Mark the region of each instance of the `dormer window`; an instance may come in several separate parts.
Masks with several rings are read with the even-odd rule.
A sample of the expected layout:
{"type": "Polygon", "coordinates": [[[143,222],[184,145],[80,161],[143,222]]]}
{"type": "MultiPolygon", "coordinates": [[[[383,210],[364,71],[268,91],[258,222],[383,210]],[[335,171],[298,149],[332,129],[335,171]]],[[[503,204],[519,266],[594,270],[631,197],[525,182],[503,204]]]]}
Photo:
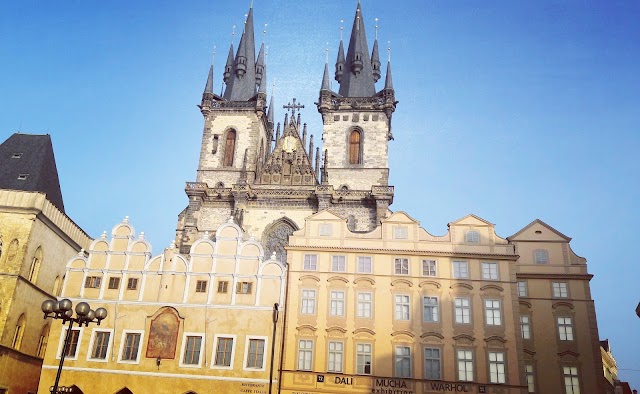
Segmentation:
{"type": "Polygon", "coordinates": [[[393,237],[395,239],[407,239],[408,237],[408,228],[405,226],[396,226],[395,228],[394,226],[393,237]]]}
{"type": "Polygon", "coordinates": [[[480,239],[480,236],[478,231],[472,230],[470,230],[466,232],[465,237],[465,242],[470,243],[479,243],[480,239]]]}
{"type": "Polygon", "coordinates": [[[20,180],[26,180],[29,174],[19,174],[17,179],[20,180]]]}
{"type": "Polygon", "coordinates": [[[12,159],[18,159],[22,157],[23,153],[15,153],[12,155],[12,159]]]}
{"type": "Polygon", "coordinates": [[[548,251],[543,249],[538,249],[534,251],[534,260],[536,264],[546,264],[549,262],[549,258],[548,251]]]}

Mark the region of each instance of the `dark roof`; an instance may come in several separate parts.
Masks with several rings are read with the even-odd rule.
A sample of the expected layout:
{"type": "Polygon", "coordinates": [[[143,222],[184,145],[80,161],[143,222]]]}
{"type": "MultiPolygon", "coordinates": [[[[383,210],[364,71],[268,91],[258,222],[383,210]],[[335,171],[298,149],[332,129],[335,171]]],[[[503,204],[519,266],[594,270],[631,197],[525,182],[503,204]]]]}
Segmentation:
{"type": "Polygon", "coordinates": [[[370,55],[368,49],[364,23],[360,3],[358,3],[355,16],[345,62],[344,73],[341,79],[340,84],[339,94],[345,97],[371,97],[375,95],[375,82],[373,74],[370,55]],[[359,57],[360,70],[355,72],[353,68],[353,63],[357,61],[359,57]]]}
{"type": "Polygon", "coordinates": [[[251,7],[248,14],[235,59],[233,71],[226,83],[226,88],[223,95],[224,99],[228,101],[249,101],[256,93],[256,75],[255,71],[256,62],[254,32],[253,12],[253,8],[251,7]],[[244,64],[244,74],[240,76],[237,72],[240,63],[244,64]]]}
{"type": "Polygon", "coordinates": [[[54,154],[50,135],[38,135],[15,133],[0,145],[0,188],[18,190],[44,192],[48,200],[64,213],[64,206],[54,154]]]}

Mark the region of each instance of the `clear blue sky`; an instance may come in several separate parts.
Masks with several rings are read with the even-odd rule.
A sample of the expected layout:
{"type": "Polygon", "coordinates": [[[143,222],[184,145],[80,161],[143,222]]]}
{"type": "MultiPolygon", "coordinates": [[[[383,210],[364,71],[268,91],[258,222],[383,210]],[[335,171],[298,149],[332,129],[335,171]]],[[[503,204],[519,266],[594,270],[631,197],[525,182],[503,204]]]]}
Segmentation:
{"type": "MultiPolygon", "coordinates": [[[[499,236],[508,237],[538,217],[573,238],[572,249],[588,261],[601,338],[609,338],[623,378],[640,388],[640,321],[633,312],[640,298],[637,242],[640,109],[640,1],[490,1],[362,0],[368,35],[372,41],[374,18],[379,17],[381,49],[391,40],[395,89],[400,102],[394,118],[394,140],[390,146],[391,183],[397,187],[393,209],[409,212],[432,234],[446,233],[446,224],[471,212],[496,224],[499,236]]],[[[128,215],[138,231],[145,231],[157,254],[173,240],[177,214],[187,205],[183,182],[195,180],[203,122],[198,108],[214,44],[217,48],[215,88],[218,92],[233,25],[241,26],[250,1],[107,1],[1,1],[0,7],[0,140],[17,131],[52,134],[67,213],[94,238],[128,215]]],[[[315,109],[328,41],[331,66],[335,60],[341,18],[348,34],[357,1],[309,1],[255,0],[256,30],[268,23],[269,85],[275,81],[279,120],[285,115],[280,106],[295,97],[307,105],[302,117],[319,141],[322,121],[315,109]]]]}

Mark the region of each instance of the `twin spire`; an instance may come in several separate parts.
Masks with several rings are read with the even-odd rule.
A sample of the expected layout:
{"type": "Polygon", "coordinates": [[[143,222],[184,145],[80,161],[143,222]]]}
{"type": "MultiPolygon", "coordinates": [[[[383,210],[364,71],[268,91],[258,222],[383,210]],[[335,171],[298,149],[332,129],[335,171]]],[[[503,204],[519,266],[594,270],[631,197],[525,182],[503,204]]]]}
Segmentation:
{"type": "MultiPolygon", "coordinates": [[[[228,101],[246,101],[250,100],[258,93],[266,93],[266,68],[264,43],[263,42],[256,60],[253,11],[253,7],[251,6],[245,22],[243,31],[237,51],[235,53],[233,43],[231,43],[223,75],[223,80],[226,85],[222,98],[228,101]]],[[[204,93],[213,93],[213,64],[210,69],[209,75],[204,93]]]]}
{"type": "MultiPolygon", "coordinates": [[[[381,77],[381,66],[377,34],[376,35],[371,56],[369,53],[360,1],[358,3],[347,52],[345,57],[343,40],[341,36],[335,68],[335,80],[340,84],[339,95],[343,97],[371,97],[376,95],[375,84],[381,77]]],[[[328,65],[326,63],[321,90],[330,90],[328,70],[328,65]]],[[[386,82],[391,82],[391,70],[389,61],[387,68],[386,82]]],[[[385,83],[385,89],[393,89],[392,84],[385,83]]]]}

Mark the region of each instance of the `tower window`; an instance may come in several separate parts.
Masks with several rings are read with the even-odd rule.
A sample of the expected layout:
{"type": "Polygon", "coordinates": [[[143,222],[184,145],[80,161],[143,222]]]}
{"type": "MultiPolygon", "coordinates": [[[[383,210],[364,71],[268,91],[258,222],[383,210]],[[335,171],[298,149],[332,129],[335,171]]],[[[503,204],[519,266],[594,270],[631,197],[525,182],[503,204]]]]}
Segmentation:
{"type": "Polygon", "coordinates": [[[359,130],[355,130],[351,132],[349,139],[349,164],[361,164],[361,134],[359,130]]]}
{"type": "Polygon", "coordinates": [[[233,166],[235,146],[236,142],[236,134],[235,130],[229,130],[226,137],[225,141],[224,156],[223,164],[225,167],[229,167],[233,166]]]}

